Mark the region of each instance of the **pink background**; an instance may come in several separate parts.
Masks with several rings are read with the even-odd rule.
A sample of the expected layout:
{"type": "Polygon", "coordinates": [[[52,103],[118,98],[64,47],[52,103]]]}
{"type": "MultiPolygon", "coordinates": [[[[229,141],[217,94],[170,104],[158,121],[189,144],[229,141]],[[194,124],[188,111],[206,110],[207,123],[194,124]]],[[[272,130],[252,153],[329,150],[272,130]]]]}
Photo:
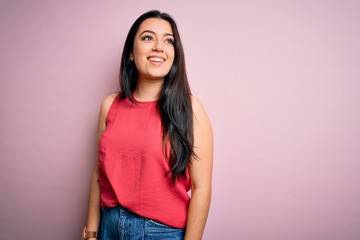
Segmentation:
{"type": "Polygon", "coordinates": [[[0,5],[0,150],[1,154],[0,181],[0,239],[78,239],[85,223],[90,172],[95,160],[96,144],[95,140],[98,111],[102,98],[118,89],[117,77],[122,46],[130,26],[139,15],[150,9],[160,9],[173,15],[178,23],[185,49],[189,77],[194,94],[202,100],[213,123],[215,138],[214,188],[212,204],[204,239],[228,239],[275,240],[282,239],[351,240],[360,239],[360,57],[360,1],[275,1],[144,1],[65,1],[53,0],[21,1],[1,0],[0,5]]]}

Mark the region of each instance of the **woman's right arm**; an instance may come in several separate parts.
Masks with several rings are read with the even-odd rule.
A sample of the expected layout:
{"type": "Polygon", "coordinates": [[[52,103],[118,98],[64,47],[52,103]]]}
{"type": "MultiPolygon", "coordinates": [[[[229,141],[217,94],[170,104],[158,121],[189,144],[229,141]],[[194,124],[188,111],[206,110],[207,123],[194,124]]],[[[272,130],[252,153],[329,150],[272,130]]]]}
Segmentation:
{"type": "MultiPolygon", "coordinates": [[[[98,231],[100,220],[100,189],[98,171],[98,156],[94,165],[91,179],[89,195],[88,209],[87,226],[87,231],[98,231]]],[[[107,96],[103,101],[101,105],[98,122],[97,140],[97,144],[106,128],[106,117],[113,101],[118,94],[114,92],[114,94],[107,96]]]]}

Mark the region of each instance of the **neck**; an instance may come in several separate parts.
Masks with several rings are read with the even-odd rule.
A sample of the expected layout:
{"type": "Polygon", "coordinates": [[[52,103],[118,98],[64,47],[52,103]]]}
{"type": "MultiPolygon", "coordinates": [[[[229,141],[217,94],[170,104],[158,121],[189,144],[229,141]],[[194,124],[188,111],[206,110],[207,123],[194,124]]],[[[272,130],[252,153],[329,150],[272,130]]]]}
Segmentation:
{"type": "Polygon", "coordinates": [[[159,96],[159,93],[162,87],[163,83],[163,79],[157,80],[148,80],[140,79],[137,81],[137,85],[135,90],[133,94],[134,94],[135,99],[136,99],[140,101],[150,101],[157,100],[159,96]]]}

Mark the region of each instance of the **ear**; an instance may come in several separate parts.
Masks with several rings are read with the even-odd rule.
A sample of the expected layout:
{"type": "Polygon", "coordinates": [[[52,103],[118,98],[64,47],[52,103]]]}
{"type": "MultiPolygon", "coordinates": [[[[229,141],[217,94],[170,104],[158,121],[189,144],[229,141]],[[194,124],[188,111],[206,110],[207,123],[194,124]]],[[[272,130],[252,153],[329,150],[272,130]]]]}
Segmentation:
{"type": "Polygon", "coordinates": [[[130,60],[133,61],[134,60],[133,55],[131,52],[130,56],[130,60]]]}

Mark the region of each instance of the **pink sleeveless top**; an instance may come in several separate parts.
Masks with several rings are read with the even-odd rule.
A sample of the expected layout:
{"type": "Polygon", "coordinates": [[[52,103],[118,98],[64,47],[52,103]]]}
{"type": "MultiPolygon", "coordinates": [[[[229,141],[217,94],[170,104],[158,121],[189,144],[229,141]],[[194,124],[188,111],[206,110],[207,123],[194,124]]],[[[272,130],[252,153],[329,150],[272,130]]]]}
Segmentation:
{"type": "Polygon", "coordinates": [[[190,189],[190,183],[189,174],[186,178],[181,178],[173,185],[169,171],[169,165],[167,160],[164,155],[162,141],[162,129],[160,116],[156,107],[157,101],[132,103],[129,99],[120,99],[118,95],[114,100],[109,110],[106,120],[106,129],[102,135],[99,142],[99,172],[101,196],[101,205],[104,207],[113,207],[119,204],[143,217],[155,220],[176,228],[185,228],[190,197],[187,193],[190,189]]]}

